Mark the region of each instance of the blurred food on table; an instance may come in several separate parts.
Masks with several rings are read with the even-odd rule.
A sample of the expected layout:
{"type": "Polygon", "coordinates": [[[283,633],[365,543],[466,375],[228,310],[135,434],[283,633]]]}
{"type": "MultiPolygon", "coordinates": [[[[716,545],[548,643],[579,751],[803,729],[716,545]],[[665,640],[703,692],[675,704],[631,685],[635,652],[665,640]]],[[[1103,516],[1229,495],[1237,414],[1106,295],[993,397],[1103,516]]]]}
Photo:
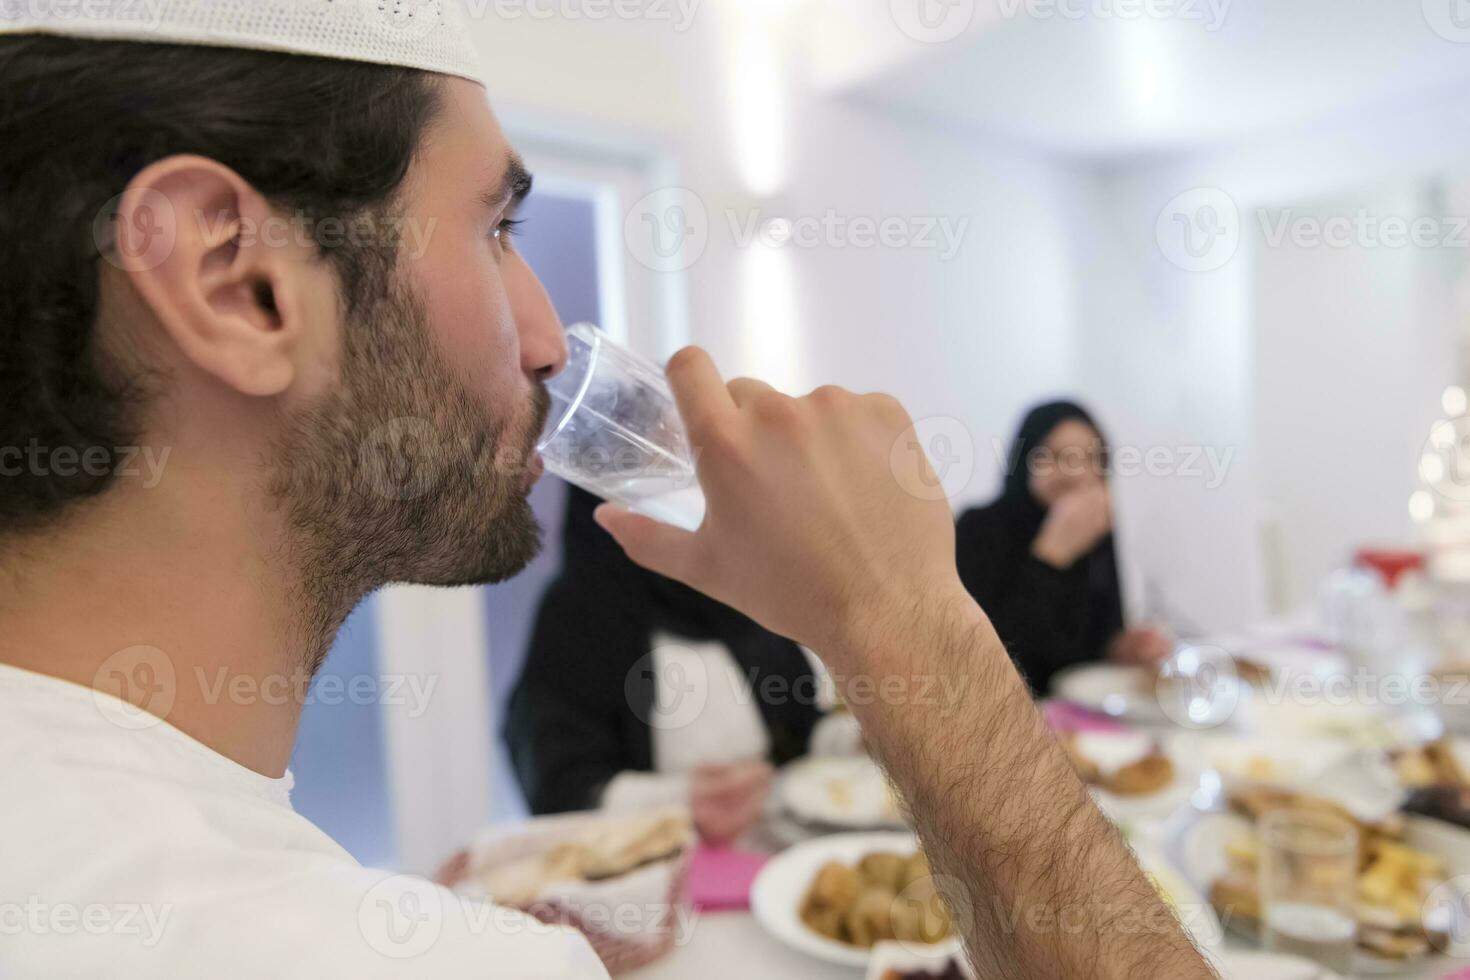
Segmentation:
{"type": "Polygon", "coordinates": [[[1401,780],[1410,791],[1405,811],[1438,819],[1465,828],[1470,828],[1470,741],[1455,737],[1443,737],[1423,745],[1403,748],[1394,753],[1394,763],[1401,780]]]}
{"type": "Polygon", "coordinates": [[[854,864],[833,861],[821,867],[801,902],[800,919],[808,928],[824,937],[867,950],[879,941],[888,940],[933,944],[949,938],[953,929],[949,912],[936,887],[927,861],[921,853],[873,852],[854,864]]]}
{"type": "Polygon", "coordinates": [[[1349,820],[1358,827],[1360,850],[1356,893],[1357,943],[1364,952],[1383,959],[1400,960],[1421,957],[1445,946],[1448,936],[1431,928],[1423,911],[1431,894],[1450,874],[1443,858],[1405,844],[1405,822],[1400,816],[1380,823],[1364,823],[1333,802],[1300,794],[1258,789],[1231,796],[1232,808],[1252,820],[1224,842],[1227,871],[1211,884],[1210,898],[1223,920],[1238,927],[1258,928],[1261,918],[1259,871],[1260,849],[1253,822],[1266,812],[1283,809],[1319,811],[1349,820]]]}
{"type": "Polygon", "coordinates": [[[610,973],[617,974],[651,964],[668,954],[693,913],[688,881],[696,837],[687,807],[662,807],[637,815],[571,814],[537,818],[523,824],[491,827],[448,863],[437,878],[465,897],[483,899],[525,912],[546,923],[571,926],[584,934],[610,973]]]}
{"type": "Polygon", "coordinates": [[[1062,744],[1083,782],[1119,796],[1127,797],[1146,796],[1159,792],[1175,781],[1175,767],[1156,739],[1146,734],[1137,733],[1131,735],[1073,734],[1061,736],[1062,744]]]}
{"type": "MultiPolygon", "coordinates": [[[[688,812],[666,811],[646,815],[598,818],[576,827],[550,841],[544,850],[497,864],[498,852],[483,852],[466,866],[460,884],[473,883],[501,903],[519,906],[529,905],[543,897],[553,886],[572,882],[605,883],[653,865],[679,860],[693,843],[692,827],[688,812]]],[[[535,841],[527,840],[524,846],[535,849],[535,841]]]]}
{"type": "Polygon", "coordinates": [[[950,959],[943,967],[936,971],[931,971],[919,969],[904,971],[894,969],[886,971],[883,975],[883,980],[966,980],[965,976],[955,961],[950,959]]]}
{"type": "Polygon", "coordinates": [[[1466,764],[1470,762],[1470,744],[1461,739],[1441,738],[1421,745],[1402,748],[1392,753],[1396,769],[1405,786],[1417,790],[1436,787],[1470,788],[1470,778],[1466,764]]]}

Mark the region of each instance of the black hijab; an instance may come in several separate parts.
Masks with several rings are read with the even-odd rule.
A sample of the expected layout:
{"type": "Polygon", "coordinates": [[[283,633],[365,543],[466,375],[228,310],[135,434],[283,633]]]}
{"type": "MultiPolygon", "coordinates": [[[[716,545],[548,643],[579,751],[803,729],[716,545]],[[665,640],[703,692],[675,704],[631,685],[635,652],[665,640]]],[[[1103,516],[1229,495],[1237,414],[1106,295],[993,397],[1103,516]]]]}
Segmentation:
{"type": "Polygon", "coordinates": [[[1008,452],[1002,493],[991,505],[962,514],[958,528],[958,564],[962,581],[988,614],[1036,694],[1045,693],[1054,675],[1064,667],[1104,657],[1108,643],[1123,629],[1122,601],[1113,536],[1108,534],[1070,568],[1056,569],[1035,558],[1030,550],[1047,516],[1047,507],[1033,495],[1030,484],[1032,456],[1061,423],[1075,420],[1089,425],[1103,442],[1102,465],[1107,467],[1107,441],[1092,415],[1073,401],[1054,401],[1033,408],[1024,418],[1008,452]]]}
{"type": "Polygon", "coordinates": [[[1026,516],[1038,531],[1048,509],[1033,495],[1030,485],[1030,457],[1038,450],[1043,448],[1046,441],[1059,426],[1068,421],[1080,421],[1097,433],[1102,446],[1100,463],[1105,470],[1108,464],[1108,444],[1101,428],[1090,413],[1073,401],[1059,400],[1040,405],[1030,410],[1023,419],[1007,455],[1005,477],[1001,497],[1015,508],[1016,516],[1026,516]]]}

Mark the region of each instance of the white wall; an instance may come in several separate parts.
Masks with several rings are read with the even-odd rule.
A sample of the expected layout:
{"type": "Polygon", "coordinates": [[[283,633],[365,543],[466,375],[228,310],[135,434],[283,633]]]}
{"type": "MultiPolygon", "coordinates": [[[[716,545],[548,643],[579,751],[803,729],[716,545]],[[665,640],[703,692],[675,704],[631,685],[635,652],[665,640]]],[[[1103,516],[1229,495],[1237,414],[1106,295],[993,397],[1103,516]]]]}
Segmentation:
{"type": "MultiPolygon", "coordinates": [[[[1421,486],[1416,470],[1430,426],[1441,417],[1440,392],[1458,379],[1455,329],[1450,313],[1451,268],[1444,250],[1375,247],[1368,238],[1345,248],[1312,246],[1310,238],[1274,243],[1258,230],[1256,337],[1256,439],[1262,520],[1277,522],[1284,547],[1287,602],[1307,601],[1322,578],[1360,545],[1411,545],[1416,533],[1407,506],[1410,494],[1421,486]]],[[[1434,215],[1442,208],[1428,188],[1397,186],[1291,209],[1291,219],[1330,218],[1363,212],[1380,217],[1434,215]]],[[[1276,209],[1273,223],[1288,218],[1284,209],[1276,209]]]]}
{"type": "MultiPolygon", "coordinates": [[[[1384,107],[1268,139],[1112,171],[1099,182],[1093,245],[1083,285],[1084,305],[1077,336],[1081,386],[1114,422],[1115,438],[1144,446],[1193,442],[1237,455],[1224,484],[1212,491],[1184,477],[1134,480],[1122,491],[1133,552],[1156,580],[1167,582],[1182,605],[1204,625],[1224,628],[1260,618],[1266,610],[1260,543],[1261,460],[1251,430],[1256,411],[1255,234],[1258,208],[1308,204],[1330,195],[1464,171],[1470,160],[1470,105],[1456,92],[1443,97],[1384,107]],[[1224,188],[1239,208],[1240,249],[1224,267],[1204,272],[1189,272],[1168,261],[1156,238],[1156,222],[1174,196],[1198,188],[1224,188]]],[[[1275,406],[1290,419],[1311,406],[1275,406]]]]}
{"type": "Polygon", "coordinates": [[[864,109],[817,91],[804,75],[805,51],[783,39],[766,71],[743,62],[742,17],[781,6],[735,0],[706,0],[686,33],[658,20],[500,20],[474,25],[489,68],[493,101],[512,121],[661,155],[673,165],[671,180],[696,192],[711,216],[709,248],[687,274],[690,337],[711,349],[727,371],[759,374],[795,390],[826,382],[895,392],[920,416],[955,416],[969,427],[978,466],[959,503],[989,495],[999,467],[992,445],[1007,438],[1021,408],[1040,396],[1077,390],[1098,409],[1116,442],[1135,450],[1208,451],[1229,464],[1218,486],[1211,474],[1133,477],[1118,485],[1125,542],[1135,560],[1190,618],[1207,627],[1232,627],[1264,615],[1256,378],[1254,234],[1246,234],[1234,259],[1214,272],[1187,272],[1168,262],[1155,239],[1155,223],[1168,200],[1194,187],[1225,187],[1249,224],[1258,207],[1282,206],[1463,169],[1470,160],[1470,104],[1457,92],[1361,112],[1239,145],[1097,170],[864,109]],[[831,208],[843,219],[930,216],[970,221],[961,252],[951,262],[915,249],[784,249],[778,257],[733,243],[722,213],[819,216],[831,208]],[[776,191],[758,197],[744,163],[753,148],[779,163],[776,191]]]}
{"type": "Polygon", "coordinates": [[[696,192],[710,211],[709,249],[687,273],[691,338],[712,350],[727,372],[758,374],[796,391],[829,382],[898,394],[918,417],[940,415],[961,419],[972,429],[978,472],[961,497],[972,501],[990,494],[997,467],[990,440],[1008,435],[1021,405],[1037,397],[1070,389],[1075,375],[1071,356],[1079,210],[1088,206],[1089,176],[1070,167],[893,119],[818,93],[803,74],[807,59],[794,40],[783,50],[768,93],[749,90],[771,79],[741,60],[739,0],[708,0],[686,33],[652,21],[505,21],[475,25],[491,78],[492,101],[515,125],[531,122],[614,144],[657,148],[676,164],[675,182],[696,192]],[[925,248],[787,247],[776,256],[734,243],[724,213],[729,208],[742,220],[753,208],[768,216],[862,218],[969,222],[958,255],[947,261],[925,248]],[[752,140],[776,146],[782,186],[765,198],[753,193],[741,163],[752,140]]]}

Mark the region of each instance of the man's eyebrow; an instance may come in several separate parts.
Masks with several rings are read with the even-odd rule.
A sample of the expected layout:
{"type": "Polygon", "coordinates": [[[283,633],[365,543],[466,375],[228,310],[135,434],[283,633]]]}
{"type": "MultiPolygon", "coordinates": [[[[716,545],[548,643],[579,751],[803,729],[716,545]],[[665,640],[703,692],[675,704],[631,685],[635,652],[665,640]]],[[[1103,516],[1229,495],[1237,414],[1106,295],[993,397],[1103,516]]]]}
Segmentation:
{"type": "Polygon", "coordinates": [[[505,173],[495,188],[482,194],[482,203],[491,210],[518,204],[530,194],[533,184],[533,177],[518,154],[511,152],[507,158],[505,173]]]}

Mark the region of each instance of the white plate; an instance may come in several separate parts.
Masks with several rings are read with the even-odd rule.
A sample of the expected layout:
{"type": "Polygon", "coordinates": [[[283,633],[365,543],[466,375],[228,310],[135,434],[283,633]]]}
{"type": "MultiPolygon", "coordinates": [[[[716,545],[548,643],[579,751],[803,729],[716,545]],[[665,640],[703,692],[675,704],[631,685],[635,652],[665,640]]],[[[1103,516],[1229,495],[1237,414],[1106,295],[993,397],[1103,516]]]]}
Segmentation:
{"type": "Polygon", "coordinates": [[[1255,699],[1250,708],[1249,728],[1266,736],[1282,738],[1324,738],[1340,740],[1359,746],[1389,746],[1403,744],[1423,728],[1417,717],[1421,712],[1397,716],[1384,707],[1338,696],[1313,696],[1300,698],[1291,693],[1291,688],[1283,688],[1287,693],[1269,691],[1255,699]]]}
{"type": "Polygon", "coordinates": [[[1156,724],[1169,721],[1157,699],[1151,673],[1143,668],[1106,663],[1094,663],[1068,668],[1057,675],[1052,682],[1052,695],[1115,717],[1156,724]]]}
{"type": "Polygon", "coordinates": [[[1337,740],[1302,736],[1289,739],[1259,735],[1238,735],[1219,733],[1178,732],[1168,737],[1170,755],[1183,757],[1199,770],[1209,770],[1218,774],[1226,787],[1247,783],[1258,783],[1285,788],[1300,788],[1348,757],[1353,751],[1353,745],[1337,740]]]}
{"type": "MultiPolygon", "coordinates": [[[[828,863],[835,861],[853,865],[869,854],[881,851],[912,853],[918,849],[917,839],[908,831],[858,834],[841,834],[821,838],[797,845],[780,854],[765,865],[752,886],[751,907],[754,917],[774,938],[793,949],[827,962],[863,969],[869,965],[871,953],[827,938],[812,931],[799,919],[800,906],[819,870],[828,863]]],[[[959,951],[958,939],[933,946],[936,957],[959,951]]]]}
{"type": "Polygon", "coordinates": [[[1254,833],[1253,823],[1237,813],[1210,813],[1202,815],[1184,830],[1178,842],[1176,853],[1179,869],[1199,892],[1207,894],[1214,882],[1230,869],[1226,849],[1231,840],[1254,833]]]}
{"type": "Polygon", "coordinates": [[[904,824],[888,781],[878,765],[866,756],[850,757],[812,757],[795,762],[782,769],[778,788],[779,800],[786,811],[800,821],[849,830],[901,829],[904,824]]]}
{"type": "Polygon", "coordinates": [[[1136,761],[1149,754],[1155,746],[1170,760],[1174,773],[1173,780],[1157,791],[1146,795],[1121,796],[1096,787],[1089,788],[1098,805],[1113,822],[1120,823],[1147,818],[1160,819],[1166,818],[1188,803],[1198,780],[1199,772],[1187,753],[1177,752],[1171,739],[1157,737],[1153,732],[1084,732],[1073,735],[1076,749],[1081,755],[1100,767],[1113,770],[1136,761]]]}
{"type": "Polygon", "coordinates": [[[1283,737],[1193,733],[1177,733],[1169,738],[1171,753],[1191,759],[1201,771],[1219,775],[1218,788],[1227,793],[1239,787],[1259,785],[1295,791],[1333,800],[1367,823],[1382,821],[1403,806],[1408,794],[1386,753],[1380,749],[1359,747],[1346,741],[1307,736],[1283,737]]]}

